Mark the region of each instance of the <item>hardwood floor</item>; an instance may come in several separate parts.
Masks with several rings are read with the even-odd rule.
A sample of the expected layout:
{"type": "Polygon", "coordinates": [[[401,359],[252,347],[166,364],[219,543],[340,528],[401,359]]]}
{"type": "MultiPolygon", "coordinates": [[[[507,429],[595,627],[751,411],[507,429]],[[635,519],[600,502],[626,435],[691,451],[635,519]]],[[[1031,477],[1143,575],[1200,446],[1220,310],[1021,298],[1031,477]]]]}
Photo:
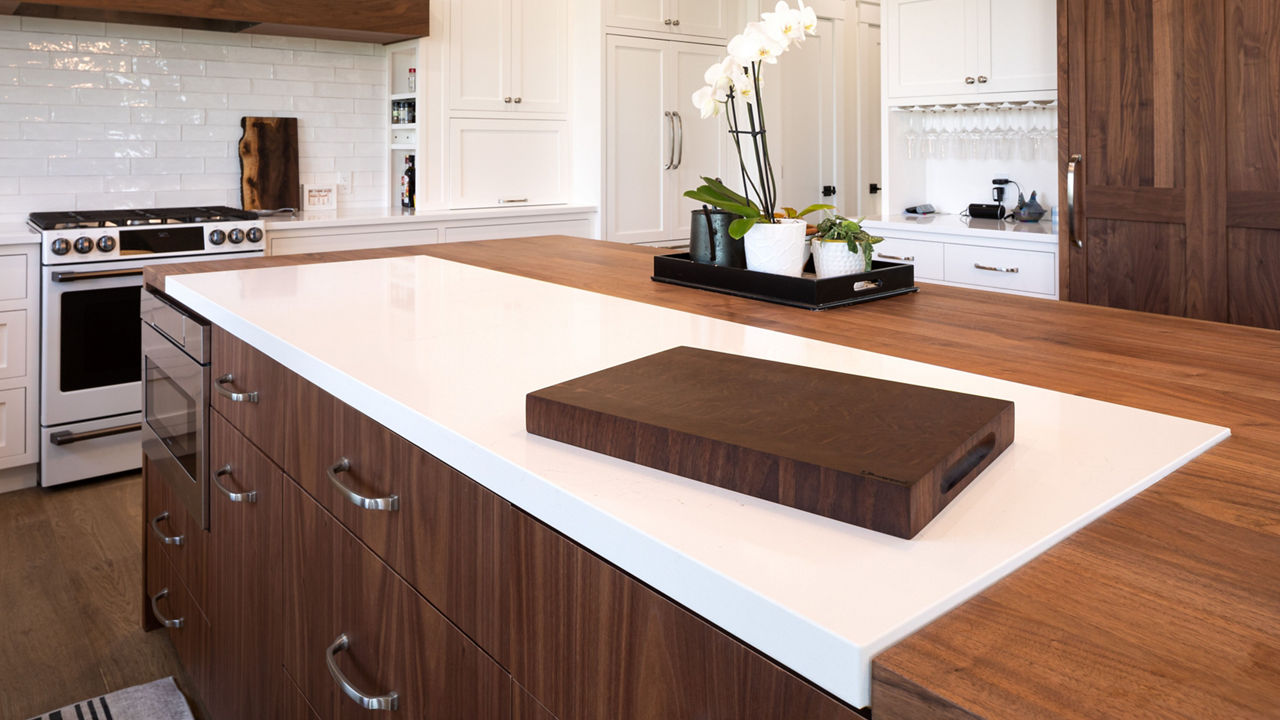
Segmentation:
{"type": "Polygon", "coordinates": [[[8,646],[0,654],[0,718],[22,719],[91,697],[171,675],[186,692],[190,685],[164,633],[145,633],[140,625],[142,477],[136,474],[54,490],[38,488],[0,495],[0,634],[8,646]]]}

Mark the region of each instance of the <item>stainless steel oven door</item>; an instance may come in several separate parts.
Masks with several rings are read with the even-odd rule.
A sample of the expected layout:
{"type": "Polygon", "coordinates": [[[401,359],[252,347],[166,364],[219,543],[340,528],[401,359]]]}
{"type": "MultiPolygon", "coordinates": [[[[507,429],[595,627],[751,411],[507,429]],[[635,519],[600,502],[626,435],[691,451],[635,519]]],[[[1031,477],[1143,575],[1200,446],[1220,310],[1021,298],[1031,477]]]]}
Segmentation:
{"type": "Polygon", "coordinates": [[[194,519],[207,528],[207,465],[209,368],[188,355],[154,327],[141,322],[142,356],[143,452],[147,455],[149,473],[155,473],[164,479],[194,519]]]}

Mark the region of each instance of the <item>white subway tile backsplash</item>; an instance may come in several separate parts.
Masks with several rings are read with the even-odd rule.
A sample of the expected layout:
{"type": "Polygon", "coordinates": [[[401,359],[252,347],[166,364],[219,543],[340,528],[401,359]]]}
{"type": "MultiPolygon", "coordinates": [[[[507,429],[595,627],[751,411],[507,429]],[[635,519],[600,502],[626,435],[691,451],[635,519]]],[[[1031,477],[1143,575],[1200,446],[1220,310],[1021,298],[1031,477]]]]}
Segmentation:
{"type": "Polygon", "coordinates": [[[96,122],[113,123],[130,123],[130,111],[128,107],[102,107],[71,105],[60,105],[52,107],[50,117],[44,118],[56,123],[92,123],[96,122]]]}
{"type": "Polygon", "coordinates": [[[157,143],[142,141],[100,141],[98,142],[82,142],[78,143],[76,156],[83,158],[151,158],[157,155],[157,143]]]}
{"type": "Polygon", "coordinates": [[[192,204],[240,203],[238,143],[242,135],[241,118],[248,115],[297,117],[299,123],[300,171],[304,179],[333,181],[338,171],[352,172],[351,192],[343,194],[343,203],[377,204],[382,201],[386,171],[386,50],[380,45],[60,20],[0,16],[0,219],[14,219],[33,211],[192,204]]]}

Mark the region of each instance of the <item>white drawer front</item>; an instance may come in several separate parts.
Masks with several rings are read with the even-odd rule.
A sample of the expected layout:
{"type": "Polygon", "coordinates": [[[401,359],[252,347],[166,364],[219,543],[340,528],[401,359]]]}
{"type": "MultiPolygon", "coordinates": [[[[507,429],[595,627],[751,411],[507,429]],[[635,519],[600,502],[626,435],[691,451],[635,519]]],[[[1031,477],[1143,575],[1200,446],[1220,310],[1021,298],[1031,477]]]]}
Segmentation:
{"type": "Polygon", "coordinates": [[[270,253],[274,255],[282,255],[315,252],[340,251],[374,248],[409,246],[438,243],[438,230],[434,228],[407,230],[387,230],[374,226],[362,228],[354,232],[347,228],[335,228],[331,231],[318,230],[313,234],[268,234],[270,253]]]}
{"type": "Polygon", "coordinates": [[[944,276],[944,245],[940,243],[899,238],[886,237],[884,241],[874,246],[876,259],[894,262],[909,262],[915,265],[915,279],[943,280],[944,276]]]}
{"type": "Polygon", "coordinates": [[[495,225],[487,225],[446,228],[444,242],[471,241],[506,238],[518,238],[545,235],[563,235],[586,237],[590,234],[590,222],[586,219],[535,221],[495,225]]]}
{"type": "Polygon", "coordinates": [[[12,255],[0,255],[0,301],[25,299],[29,292],[27,285],[27,268],[28,256],[24,254],[14,254],[12,255]]]}
{"type": "Polygon", "coordinates": [[[7,390],[0,390],[0,458],[11,457],[24,454],[26,450],[25,445],[26,441],[25,432],[26,422],[25,387],[7,390]]]}
{"type": "Polygon", "coordinates": [[[25,310],[0,312],[0,379],[20,377],[27,375],[26,361],[27,357],[27,314],[25,310]]]}
{"type": "Polygon", "coordinates": [[[569,159],[566,123],[555,121],[453,119],[450,124],[451,140],[452,206],[456,208],[489,207],[511,207],[563,203],[567,201],[569,190],[569,159]]]}
{"type": "Polygon", "coordinates": [[[949,245],[946,249],[946,261],[944,279],[950,282],[1023,292],[1053,295],[1055,291],[1055,257],[1053,253],[999,248],[989,248],[965,245],[949,245]]]}

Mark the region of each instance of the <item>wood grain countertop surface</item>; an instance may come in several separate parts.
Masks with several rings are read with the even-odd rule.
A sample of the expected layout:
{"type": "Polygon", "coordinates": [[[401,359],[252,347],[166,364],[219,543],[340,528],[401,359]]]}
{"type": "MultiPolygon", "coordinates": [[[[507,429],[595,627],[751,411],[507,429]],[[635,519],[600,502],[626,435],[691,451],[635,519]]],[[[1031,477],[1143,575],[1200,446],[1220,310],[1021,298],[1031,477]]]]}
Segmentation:
{"type": "Polygon", "coordinates": [[[915,294],[824,312],[814,312],[653,282],[651,257],[663,251],[581,239],[543,237],[155,266],[147,269],[146,284],[162,290],[165,275],[228,269],[425,254],[573,287],[1229,427],[1231,438],[875,659],[872,705],[876,720],[1087,718],[1280,718],[1280,332],[928,284],[915,294]]]}

